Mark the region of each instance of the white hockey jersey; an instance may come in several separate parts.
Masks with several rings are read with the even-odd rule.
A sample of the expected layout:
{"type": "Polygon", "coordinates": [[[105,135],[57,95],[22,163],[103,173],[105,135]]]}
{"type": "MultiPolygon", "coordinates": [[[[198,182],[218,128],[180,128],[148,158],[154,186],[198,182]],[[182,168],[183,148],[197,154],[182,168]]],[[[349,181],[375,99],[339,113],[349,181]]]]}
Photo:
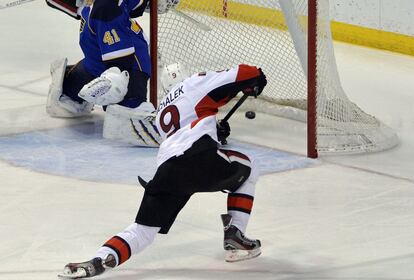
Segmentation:
{"type": "Polygon", "coordinates": [[[212,71],[195,74],[174,86],[168,94],[161,100],[157,111],[156,124],[159,132],[164,140],[160,146],[157,158],[157,166],[159,166],[171,157],[182,155],[196,141],[204,135],[208,135],[217,142],[216,116],[219,107],[223,106],[239,92],[249,87],[253,87],[260,73],[256,67],[242,64],[230,69],[219,72],[212,71]]]}

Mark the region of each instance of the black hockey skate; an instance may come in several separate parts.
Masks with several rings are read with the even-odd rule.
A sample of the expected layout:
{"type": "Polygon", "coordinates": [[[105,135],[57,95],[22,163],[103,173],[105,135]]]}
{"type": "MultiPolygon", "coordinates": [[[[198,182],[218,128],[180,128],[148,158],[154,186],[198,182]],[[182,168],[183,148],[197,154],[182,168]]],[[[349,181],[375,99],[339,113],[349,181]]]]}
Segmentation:
{"type": "Polygon", "coordinates": [[[110,254],[104,261],[100,258],[95,258],[91,260],[85,262],[79,263],[70,263],[66,265],[62,273],[57,276],[63,279],[72,279],[87,278],[102,274],[106,268],[111,268],[115,267],[116,263],[115,257],[110,254]]]}
{"type": "Polygon", "coordinates": [[[260,240],[253,240],[246,237],[244,235],[237,227],[231,224],[232,219],[231,215],[227,214],[222,214],[221,217],[223,222],[224,230],[224,240],[223,245],[226,252],[225,260],[228,262],[235,262],[249,259],[257,257],[261,254],[261,245],[260,240]]]}

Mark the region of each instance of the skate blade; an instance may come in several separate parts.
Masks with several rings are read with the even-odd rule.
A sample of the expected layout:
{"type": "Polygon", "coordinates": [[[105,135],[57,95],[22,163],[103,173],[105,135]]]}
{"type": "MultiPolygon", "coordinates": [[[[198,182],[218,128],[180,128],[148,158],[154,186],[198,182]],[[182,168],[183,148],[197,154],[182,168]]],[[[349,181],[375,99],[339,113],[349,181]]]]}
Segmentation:
{"type": "Polygon", "coordinates": [[[87,275],[86,271],[82,268],[78,268],[76,272],[72,272],[68,269],[64,269],[64,270],[62,273],[58,274],[58,277],[62,279],[74,279],[85,278],[87,275]]]}
{"type": "Polygon", "coordinates": [[[242,261],[258,257],[261,253],[261,249],[259,248],[252,250],[228,250],[226,251],[225,260],[227,262],[235,262],[242,261]]]}

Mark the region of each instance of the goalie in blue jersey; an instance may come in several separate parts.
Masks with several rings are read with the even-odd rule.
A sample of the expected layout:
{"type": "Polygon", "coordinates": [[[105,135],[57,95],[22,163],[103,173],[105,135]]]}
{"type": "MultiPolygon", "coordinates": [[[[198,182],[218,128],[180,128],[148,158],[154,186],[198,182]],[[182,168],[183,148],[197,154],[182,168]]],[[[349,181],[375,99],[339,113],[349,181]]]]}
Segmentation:
{"type": "MultiPolygon", "coordinates": [[[[142,16],[148,4],[148,0],[101,0],[97,1],[85,0],[45,0],[48,5],[80,20],[80,46],[84,55],[83,59],[74,65],[67,65],[67,58],[54,61],[51,66],[52,82],[49,91],[46,108],[47,113],[52,117],[71,118],[84,116],[90,114],[96,104],[106,109],[103,136],[109,139],[113,139],[144,146],[159,146],[160,136],[153,123],[155,116],[153,104],[147,102],[147,86],[151,71],[148,43],[141,27],[134,18],[142,16]]],[[[159,2],[158,10],[163,13],[176,4],[178,0],[164,0],[159,2]]]]}

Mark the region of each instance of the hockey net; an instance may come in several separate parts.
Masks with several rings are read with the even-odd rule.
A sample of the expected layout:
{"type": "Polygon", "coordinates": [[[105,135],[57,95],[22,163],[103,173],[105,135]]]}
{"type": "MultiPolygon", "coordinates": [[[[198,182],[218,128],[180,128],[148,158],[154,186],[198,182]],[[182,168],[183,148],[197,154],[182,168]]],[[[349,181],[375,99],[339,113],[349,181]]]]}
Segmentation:
{"type": "MultiPolygon", "coordinates": [[[[193,73],[208,70],[221,70],[241,63],[255,65],[262,68],[268,79],[268,85],[258,99],[242,106],[245,110],[253,110],[306,121],[309,117],[306,113],[308,106],[307,100],[308,88],[307,77],[308,65],[308,0],[181,0],[174,10],[158,16],[158,28],[157,45],[162,64],[166,65],[177,62],[184,63],[193,73]]],[[[397,144],[398,138],[394,132],[374,117],[366,113],[348,99],[341,85],[335,59],[329,20],[329,0],[313,0],[317,2],[316,31],[317,52],[309,55],[316,55],[316,111],[315,118],[316,150],[320,153],[352,153],[384,150],[397,144]]]]}

